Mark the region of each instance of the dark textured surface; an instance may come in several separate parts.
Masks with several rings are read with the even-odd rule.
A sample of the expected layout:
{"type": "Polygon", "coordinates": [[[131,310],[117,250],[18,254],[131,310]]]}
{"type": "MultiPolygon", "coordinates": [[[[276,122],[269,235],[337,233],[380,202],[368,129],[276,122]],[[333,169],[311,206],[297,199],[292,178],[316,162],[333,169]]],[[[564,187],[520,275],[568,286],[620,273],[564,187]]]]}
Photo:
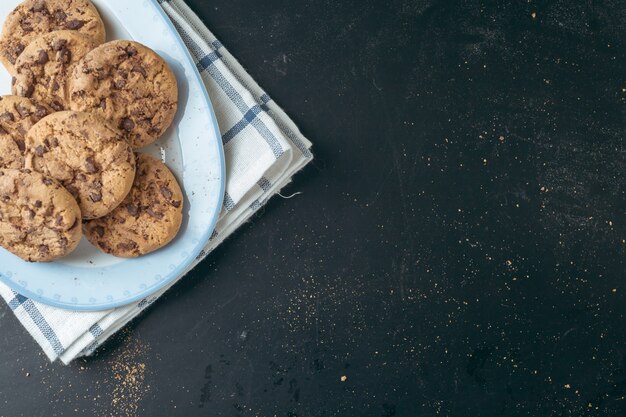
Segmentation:
{"type": "Polygon", "coordinates": [[[276,199],[136,322],[92,357],[67,367],[49,363],[4,305],[0,309],[0,416],[367,416],[623,416],[626,412],[625,194],[626,1],[302,1],[270,0],[262,2],[191,0],[195,10],[314,142],[316,159],[285,193],[303,192],[290,200],[276,199]],[[144,375],[136,390],[123,390],[129,371],[144,375]]]}

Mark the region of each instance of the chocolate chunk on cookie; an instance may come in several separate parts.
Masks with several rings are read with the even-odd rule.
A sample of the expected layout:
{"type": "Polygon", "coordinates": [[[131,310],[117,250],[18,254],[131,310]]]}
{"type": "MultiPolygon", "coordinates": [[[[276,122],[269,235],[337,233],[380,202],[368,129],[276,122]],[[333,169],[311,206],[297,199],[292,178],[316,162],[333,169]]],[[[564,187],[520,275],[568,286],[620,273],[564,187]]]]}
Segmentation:
{"type": "Polygon", "coordinates": [[[53,32],[39,37],[26,47],[15,63],[15,73],[12,88],[13,94],[30,98],[47,106],[56,112],[68,108],[68,79],[74,67],[96,44],[92,37],[73,31],[66,30],[53,32]]]}
{"type": "Polygon", "coordinates": [[[96,44],[102,44],[105,40],[105,27],[96,9],[90,1],[86,0],[27,0],[16,7],[6,19],[0,37],[0,61],[10,73],[14,74],[14,65],[18,57],[31,42],[40,36],[47,33],[60,30],[70,30],[91,36],[96,44]]]}
{"type": "Polygon", "coordinates": [[[32,262],[45,262],[55,260],[68,254],[76,248],[82,236],[80,208],[74,199],[60,183],[37,173],[26,170],[0,169],[0,246],[23,259],[32,262]]]}
{"type": "Polygon", "coordinates": [[[148,145],[160,137],[171,124],[177,111],[178,90],[175,76],[165,61],[150,49],[136,42],[119,40],[103,44],[87,54],[83,60],[75,67],[70,83],[70,106],[72,110],[95,112],[102,115],[124,131],[133,147],[138,148],[148,145]]]}
{"type": "Polygon", "coordinates": [[[0,96],[0,168],[9,168],[20,169],[24,167],[23,154],[25,150],[25,137],[27,133],[33,125],[48,114],[48,110],[44,107],[26,98],[15,96],[0,96]]]}
{"type": "Polygon", "coordinates": [[[135,159],[131,148],[117,128],[96,114],[65,111],[52,114],[44,118],[32,127],[26,137],[25,167],[60,181],[77,200],[81,209],[83,218],[90,219],[101,217],[109,213],[119,205],[131,189],[135,175],[135,159]]]}
{"type": "Polygon", "coordinates": [[[143,154],[137,154],[137,174],[132,188],[126,199],[113,212],[102,218],[85,222],[83,228],[85,234],[89,241],[103,251],[116,256],[129,258],[136,257],[150,253],[166,245],[175,237],[179,230],[182,222],[183,198],[181,189],[171,171],[160,161],[150,156],[143,154]]]}

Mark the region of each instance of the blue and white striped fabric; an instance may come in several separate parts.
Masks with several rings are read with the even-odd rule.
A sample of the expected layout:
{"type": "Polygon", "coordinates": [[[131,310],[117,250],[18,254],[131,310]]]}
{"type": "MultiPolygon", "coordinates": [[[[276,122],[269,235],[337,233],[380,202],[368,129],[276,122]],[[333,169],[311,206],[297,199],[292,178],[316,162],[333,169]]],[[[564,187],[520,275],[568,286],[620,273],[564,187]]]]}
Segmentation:
{"type": "MultiPolygon", "coordinates": [[[[195,59],[213,103],[222,133],[226,157],[227,179],[224,207],[214,233],[209,243],[189,270],[199,263],[204,257],[258,210],[271,197],[289,182],[294,174],[312,160],[311,144],[300,132],[291,120],[255,82],[182,0],[159,0],[163,8],[172,20],[195,59]]],[[[96,312],[78,312],[64,310],[37,303],[0,284],[0,293],[23,325],[41,346],[51,361],[58,359],[67,364],[77,357],[89,355],[108,338],[123,327],[165,292],[167,288],[140,302],[112,310],[96,312]]]]}

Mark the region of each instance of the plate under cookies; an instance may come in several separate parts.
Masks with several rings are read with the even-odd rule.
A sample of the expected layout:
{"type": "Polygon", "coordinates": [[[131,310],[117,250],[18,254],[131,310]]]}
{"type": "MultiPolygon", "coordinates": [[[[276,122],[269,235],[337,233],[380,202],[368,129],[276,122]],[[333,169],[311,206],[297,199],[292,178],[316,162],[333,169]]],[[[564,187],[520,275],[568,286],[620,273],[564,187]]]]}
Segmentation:
{"type": "MultiPolygon", "coordinates": [[[[178,34],[156,1],[93,0],[106,25],[108,39],[133,39],[151,48],[165,59],[175,74],[179,87],[179,108],[172,126],[157,142],[140,150],[161,159],[172,171],[183,188],[185,208],[180,233],[169,245],[149,255],[135,259],[123,259],[104,254],[83,239],[77,250],[67,258],[47,264],[29,264],[0,249],[0,280],[19,293],[43,303],[72,310],[103,310],[139,301],[169,284],[184,272],[195,259],[208,241],[215,226],[222,205],[225,178],[223,148],[220,134],[210,100],[194,63],[178,34]]],[[[1,0],[0,5],[0,22],[18,4],[20,0],[1,0]]],[[[0,94],[9,94],[10,75],[0,68],[0,94]]]]}

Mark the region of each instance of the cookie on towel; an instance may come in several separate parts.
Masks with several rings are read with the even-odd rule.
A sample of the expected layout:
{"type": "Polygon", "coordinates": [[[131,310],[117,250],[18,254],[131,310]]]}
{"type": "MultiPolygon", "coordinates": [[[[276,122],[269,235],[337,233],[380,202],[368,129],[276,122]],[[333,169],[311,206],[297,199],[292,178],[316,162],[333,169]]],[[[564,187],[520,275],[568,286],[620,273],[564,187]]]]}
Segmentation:
{"type": "Polygon", "coordinates": [[[15,72],[12,87],[13,94],[20,96],[31,98],[35,101],[45,105],[55,111],[61,111],[68,107],[67,97],[68,93],[68,79],[74,67],[96,44],[92,37],[73,31],[56,31],[39,37],[27,46],[15,63],[15,72]]]}
{"type": "Polygon", "coordinates": [[[96,114],[79,112],[64,111],[51,114],[44,118],[31,128],[26,137],[25,167],[60,181],[77,200],[82,212],[83,218],[90,219],[101,217],[115,209],[124,199],[131,188],[135,175],[135,159],[131,148],[119,130],[96,114]]]}
{"type": "Polygon", "coordinates": [[[105,28],[98,12],[91,2],[87,0],[26,0],[15,8],[6,19],[0,37],[0,61],[10,73],[14,74],[14,65],[18,57],[31,42],[43,34],[59,30],[71,30],[91,36],[98,45],[105,41],[105,28]]]}
{"type": "Polygon", "coordinates": [[[152,50],[136,42],[119,40],[101,45],[87,54],[83,60],[75,67],[70,84],[70,105],[72,110],[95,112],[110,120],[127,134],[130,143],[133,148],[140,148],[152,143],[161,136],[171,124],[177,111],[178,90],[175,76],[165,61],[152,50]]]}
{"type": "Polygon", "coordinates": [[[0,168],[11,168],[20,169],[24,167],[23,155],[25,148],[25,137],[27,133],[33,125],[48,114],[47,109],[40,105],[33,102],[26,98],[15,96],[0,96],[0,168]]]}
{"type": "Polygon", "coordinates": [[[32,262],[45,262],[55,260],[68,254],[76,248],[82,236],[81,225],[81,214],[78,204],[66,189],[59,183],[38,173],[27,170],[0,169],[0,246],[23,259],[32,262]]]}
{"type": "Polygon", "coordinates": [[[108,215],[102,218],[85,222],[83,228],[85,234],[89,241],[103,251],[116,256],[129,258],[136,257],[150,253],[168,244],[177,234],[182,223],[183,201],[183,195],[180,187],[176,179],[169,169],[160,161],[150,156],[143,154],[137,154],[137,175],[130,193],[118,208],[108,215]]]}

